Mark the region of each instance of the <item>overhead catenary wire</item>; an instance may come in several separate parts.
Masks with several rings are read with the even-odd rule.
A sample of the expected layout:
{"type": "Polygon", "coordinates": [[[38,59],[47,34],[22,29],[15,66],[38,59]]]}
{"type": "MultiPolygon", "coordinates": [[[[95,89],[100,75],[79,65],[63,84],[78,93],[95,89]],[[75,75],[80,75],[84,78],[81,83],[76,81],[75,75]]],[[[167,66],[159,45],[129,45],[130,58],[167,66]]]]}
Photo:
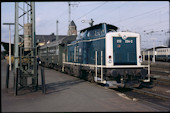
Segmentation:
{"type": "MultiPolygon", "coordinates": [[[[136,17],[145,15],[146,14],[151,14],[149,13],[162,9],[166,8],[164,7],[166,6],[159,8],[143,13],[135,16],[134,16],[124,19],[124,21],[122,20],[121,19],[122,22],[127,21],[125,20],[131,19],[136,17]]],[[[121,4],[118,8],[121,6],[122,6],[121,4]]],[[[123,5],[124,5],[124,4],[123,3],[123,5]]],[[[82,17],[82,16],[81,15],[81,17],[82,17]]],[[[100,18],[100,17],[99,16],[99,18],[100,18]]],[[[97,17],[97,19],[98,19],[98,18],[97,17]]],[[[119,21],[120,21],[120,20],[119,19],[119,21]]]]}
{"type": "MultiPolygon", "coordinates": [[[[108,2],[105,2],[100,5],[89,11],[75,20],[76,21],[85,16],[92,12],[98,8],[102,6],[108,2]]],[[[61,28],[64,29],[66,26],[67,28],[67,25],[61,28]]]]}
{"type": "Polygon", "coordinates": [[[102,6],[108,2],[105,2],[100,5],[89,11],[83,15],[79,17],[74,21],[76,21],[85,16],[92,12],[98,8],[102,6]]]}
{"type": "MultiPolygon", "coordinates": [[[[128,2],[124,3],[115,8],[114,12],[117,8],[118,9],[127,3],[128,2]]],[[[95,8],[88,12],[91,12],[103,5],[105,4],[103,2],[103,4],[95,8]]],[[[95,17],[95,21],[102,17],[105,17],[100,15],[97,17],[95,17]]],[[[82,17],[87,15],[88,14],[90,13],[87,13],[77,19],[76,20],[80,19],[82,17]]],[[[79,28],[80,28],[85,25],[81,24],[81,26],[79,22],[78,26],[79,24],[79,28]]],[[[92,16],[91,18],[93,18],[92,16]]]]}
{"type": "Polygon", "coordinates": [[[81,5],[78,7],[84,7],[93,5],[100,4],[102,3],[89,3],[91,4],[81,5]]]}
{"type": "MultiPolygon", "coordinates": [[[[156,22],[158,23],[155,23],[143,26],[137,27],[134,28],[134,29],[146,27],[155,25],[160,24],[160,23],[161,22],[156,22]]],[[[163,23],[170,21],[168,20],[164,20],[166,21],[162,21],[161,23],[163,23]]]]}
{"type": "MultiPolygon", "coordinates": [[[[112,13],[123,6],[129,2],[125,2],[127,3],[124,3],[115,8],[114,9],[112,12],[112,13]]],[[[96,17],[95,16],[96,20],[100,19],[102,18],[100,17],[105,18],[105,16],[102,16],[100,15],[96,17]]],[[[102,15],[103,15],[103,14],[102,13],[102,15]]]]}
{"type": "MultiPolygon", "coordinates": [[[[159,10],[166,7],[164,6],[165,7],[161,7],[147,12],[136,15],[131,17],[125,18],[125,19],[113,22],[114,23],[121,21],[124,22],[130,19],[134,18],[145,15],[146,14],[147,14],[156,10],[159,10]]],[[[166,4],[166,6],[167,6],[167,5],[166,4]]]]}
{"type": "MultiPolygon", "coordinates": [[[[149,18],[146,18],[147,15],[152,16],[150,15],[156,14],[160,11],[154,10],[157,12],[152,11],[155,12],[150,14],[151,13],[149,13],[142,17],[142,18],[147,19],[149,18]]],[[[126,25],[130,25],[128,24],[132,25],[136,22],[142,19],[140,18],[141,19],[136,19],[134,22],[134,20],[131,22],[123,24],[125,26],[126,25]]],[[[166,12],[164,13],[162,14],[164,14],[168,13],[166,12]]],[[[162,7],[162,9],[163,9],[163,8],[162,7]]],[[[143,19],[142,20],[143,22],[143,19]]]]}
{"type": "MultiPolygon", "coordinates": [[[[125,22],[127,20],[135,18],[135,17],[143,16],[143,15],[149,14],[158,10],[161,10],[166,7],[167,5],[166,6],[159,8],[147,12],[148,12],[142,13],[138,15],[133,16],[125,19],[121,20],[122,22],[125,22]]],[[[78,18],[76,19],[76,21],[78,20],[84,16],[88,15],[89,13],[93,12],[95,10],[98,8],[104,5],[106,2],[103,3],[100,5],[94,8],[95,8],[87,12],[87,13],[84,14],[78,18]]],[[[117,8],[119,8],[124,5],[125,3],[119,6],[117,8]]],[[[67,26],[64,26],[62,28],[67,27],[67,26]]],[[[80,26],[83,26],[81,25],[79,26],[80,29],[80,26]]],[[[79,25],[80,23],[78,24],[79,25]]],[[[151,25],[148,25],[151,26],[151,25]]],[[[81,6],[80,6],[81,7],[81,6]]],[[[100,18],[100,17],[99,17],[100,18]]],[[[98,18],[97,18],[98,19],[98,18]]],[[[119,20],[120,21],[120,20],[119,20]]],[[[146,26],[145,27],[146,27],[146,26]]],[[[64,29],[63,30],[64,30],[64,29]]]]}

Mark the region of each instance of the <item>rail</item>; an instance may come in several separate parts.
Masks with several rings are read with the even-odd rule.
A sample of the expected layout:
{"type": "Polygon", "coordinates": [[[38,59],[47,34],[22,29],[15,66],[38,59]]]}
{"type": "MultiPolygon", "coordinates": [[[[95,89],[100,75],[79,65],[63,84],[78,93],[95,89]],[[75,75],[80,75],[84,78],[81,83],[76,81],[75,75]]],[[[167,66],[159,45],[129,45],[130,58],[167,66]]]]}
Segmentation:
{"type": "Polygon", "coordinates": [[[170,100],[170,97],[168,96],[167,96],[160,94],[155,93],[148,91],[144,90],[140,90],[136,88],[130,88],[134,90],[133,91],[140,93],[142,93],[146,95],[153,96],[164,100],[168,100],[166,99],[170,100]]]}

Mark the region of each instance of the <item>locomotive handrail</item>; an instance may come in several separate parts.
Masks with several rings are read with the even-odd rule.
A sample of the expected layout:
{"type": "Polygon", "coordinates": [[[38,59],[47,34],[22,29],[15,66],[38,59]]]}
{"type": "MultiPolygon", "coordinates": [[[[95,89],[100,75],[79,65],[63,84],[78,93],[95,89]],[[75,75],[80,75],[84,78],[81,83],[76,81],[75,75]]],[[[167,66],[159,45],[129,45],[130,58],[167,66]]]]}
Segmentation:
{"type": "Polygon", "coordinates": [[[95,51],[95,67],[96,67],[95,71],[96,77],[96,82],[97,80],[97,51],[95,51]]]}
{"type": "Polygon", "coordinates": [[[70,44],[66,45],[69,46],[74,45],[81,42],[89,42],[98,40],[103,39],[105,39],[105,37],[101,37],[99,38],[86,40],[75,41],[77,42],[70,44]]]}
{"type": "MultiPolygon", "coordinates": [[[[102,68],[100,67],[105,68],[145,68],[146,67],[147,69],[148,65],[142,65],[138,66],[134,65],[128,65],[114,66],[116,65],[112,66],[101,65],[103,66],[100,65],[97,65],[98,68],[102,68]]],[[[92,67],[96,67],[96,65],[94,64],[85,64],[79,63],[67,62],[63,62],[64,64],[68,64],[79,65],[92,67]]]]}
{"type": "MultiPolygon", "coordinates": [[[[150,82],[150,58],[148,58],[148,79],[143,80],[143,82],[150,82]]],[[[150,55],[150,52],[148,50],[148,55],[150,55]]]]}
{"type": "Polygon", "coordinates": [[[103,71],[102,64],[103,58],[102,60],[103,55],[101,50],[101,82],[103,82],[103,71]]]}

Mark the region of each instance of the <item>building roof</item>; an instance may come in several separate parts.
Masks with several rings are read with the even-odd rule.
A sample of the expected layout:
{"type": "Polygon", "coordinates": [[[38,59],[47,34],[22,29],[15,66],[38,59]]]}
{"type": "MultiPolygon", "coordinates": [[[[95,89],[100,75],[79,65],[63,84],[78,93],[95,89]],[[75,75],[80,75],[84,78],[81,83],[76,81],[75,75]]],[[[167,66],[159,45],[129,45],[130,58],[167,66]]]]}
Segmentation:
{"type": "MultiPolygon", "coordinates": [[[[1,42],[1,47],[2,49],[2,45],[4,49],[7,54],[9,54],[9,43],[7,42],[1,42]]],[[[14,55],[14,49],[11,49],[11,55],[14,55]]],[[[11,48],[14,48],[14,44],[12,42],[11,44],[11,48]]],[[[1,51],[2,51],[2,50],[1,49],[1,51]]]]}
{"type": "MultiPolygon", "coordinates": [[[[56,40],[56,34],[55,36],[53,32],[51,35],[36,35],[36,43],[43,43],[47,44],[47,42],[52,42],[56,40]]],[[[58,40],[62,39],[66,37],[68,37],[68,35],[58,35],[58,40]]],[[[76,35],[72,36],[74,37],[78,36],[76,35]]],[[[19,35],[22,37],[23,37],[23,35],[19,35]]]]}
{"type": "MultiPolygon", "coordinates": [[[[167,46],[159,46],[155,47],[155,50],[161,48],[167,48],[167,46]]],[[[148,49],[144,50],[146,51],[152,51],[154,49],[152,48],[148,49]]]]}
{"type": "Polygon", "coordinates": [[[71,26],[75,26],[76,28],[76,26],[73,20],[72,20],[70,24],[68,25],[71,26]]]}
{"type": "MultiPolygon", "coordinates": [[[[43,42],[47,43],[48,41],[52,42],[56,40],[56,35],[36,35],[36,39],[38,43],[42,43],[43,42]]],[[[67,37],[67,35],[60,35],[58,36],[59,40],[65,37],[67,37]]]]}
{"type": "Polygon", "coordinates": [[[58,40],[59,41],[54,41],[50,43],[48,43],[40,47],[42,49],[48,47],[52,47],[57,45],[55,44],[62,45],[69,44],[70,43],[75,40],[76,40],[76,36],[67,36],[63,38],[58,40]]]}

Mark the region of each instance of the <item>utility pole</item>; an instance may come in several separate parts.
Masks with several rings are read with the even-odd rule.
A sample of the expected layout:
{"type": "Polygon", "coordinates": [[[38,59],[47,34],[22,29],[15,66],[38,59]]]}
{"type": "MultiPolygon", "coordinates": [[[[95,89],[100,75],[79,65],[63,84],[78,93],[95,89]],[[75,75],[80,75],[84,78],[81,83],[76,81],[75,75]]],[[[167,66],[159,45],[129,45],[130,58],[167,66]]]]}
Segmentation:
{"type": "Polygon", "coordinates": [[[30,77],[32,78],[32,82],[31,86],[37,90],[38,86],[38,80],[37,61],[37,57],[36,59],[37,53],[36,41],[35,36],[36,36],[35,29],[35,2],[22,2],[23,4],[23,8],[20,4],[22,3],[20,2],[16,2],[15,5],[15,28],[14,47],[15,51],[14,52],[14,60],[15,66],[14,64],[15,78],[15,82],[14,80],[15,86],[15,95],[17,95],[18,88],[18,84],[19,84],[23,87],[27,87],[28,86],[27,82],[27,78],[30,77]],[[27,21],[25,25],[25,19],[27,15],[27,21]],[[25,4],[27,8],[25,10],[25,4]],[[28,61],[24,61],[24,59],[26,60],[28,61]],[[21,32],[22,31],[24,32],[21,32]],[[24,35],[21,35],[22,34],[24,35]],[[21,81],[18,81],[19,80],[21,81]]]}
{"type": "Polygon", "coordinates": [[[68,2],[69,9],[69,13],[68,22],[68,27],[71,21],[71,6],[70,8],[71,4],[72,3],[68,2]]]}
{"type": "MultiPolygon", "coordinates": [[[[153,55],[152,62],[155,63],[155,42],[156,38],[151,38],[153,42],[153,55]]],[[[152,30],[152,31],[145,34],[151,34],[152,36],[152,33],[159,32],[161,32],[159,31],[155,31],[152,30]]],[[[162,33],[164,31],[162,30],[161,30],[162,33]]],[[[159,42],[161,42],[160,40],[159,42]]],[[[144,30],[144,32],[145,32],[145,31],[144,30]]]]}
{"type": "Polygon", "coordinates": [[[73,6],[74,8],[74,6],[78,7],[78,4],[75,3],[71,4],[71,2],[68,2],[69,11],[68,12],[69,16],[68,17],[68,34],[70,34],[70,29],[69,25],[71,22],[71,6],[73,6]]]}
{"type": "Polygon", "coordinates": [[[58,23],[59,23],[57,19],[56,24],[56,40],[57,42],[59,38],[58,35],[58,23]]]}
{"type": "Polygon", "coordinates": [[[11,30],[10,25],[16,25],[13,23],[3,23],[3,25],[9,25],[9,69],[11,72],[11,30]]]}
{"type": "MultiPolygon", "coordinates": [[[[56,44],[59,39],[58,34],[58,23],[59,23],[57,19],[56,24],[56,44]]],[[[58,51],[59,47],[60,46],[56,45],[56,55],[58,55],[58,51]]]]}
{"type": "Polygon", "coordinates": [[[157,38],[151,38],[153,41],[153,55],[152,62],[156,63],[155,62],[155,39],[157,38]]]}

